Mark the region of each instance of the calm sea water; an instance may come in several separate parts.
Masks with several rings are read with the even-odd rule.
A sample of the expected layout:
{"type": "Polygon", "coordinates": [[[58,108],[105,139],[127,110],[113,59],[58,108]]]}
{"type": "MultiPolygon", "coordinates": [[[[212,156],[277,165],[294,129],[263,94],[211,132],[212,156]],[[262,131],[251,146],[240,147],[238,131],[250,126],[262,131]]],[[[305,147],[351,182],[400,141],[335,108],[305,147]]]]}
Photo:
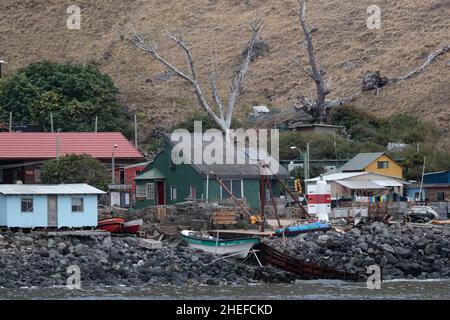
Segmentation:
{"type": "Polygon", "coordinates": [[[368,290],[365,283],[353,283],[323,280],[321,281],[299,281],[295,284],[283,285],[269,285],[223,286],[219,287],[209,286],[190,286],[178,287],[170,286],[134,288],[130,287],[118,287],[84,288],[77,290],[72,290],[65,288],[32,288],[10,289],[0,288],[0,299],[84,299],[88,300],[97,299],[200,299],[218,299],[222,300],[229,299],[297,299],[314,300],[319,299],[332,300],[341,299],[359,299],[363,300],[370,299],[450,299],[450,280],[435,280],[413,281],[408,280],[386,281],[382,283],[381,290],[368,290]]]}

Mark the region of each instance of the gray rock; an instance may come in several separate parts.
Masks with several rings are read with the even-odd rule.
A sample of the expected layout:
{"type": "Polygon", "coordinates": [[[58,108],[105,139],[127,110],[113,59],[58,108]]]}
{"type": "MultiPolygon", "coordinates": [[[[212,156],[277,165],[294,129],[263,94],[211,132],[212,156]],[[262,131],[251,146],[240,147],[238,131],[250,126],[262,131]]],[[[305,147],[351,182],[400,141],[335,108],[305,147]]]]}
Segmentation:
{"type": "Polygon", "coordinates": [[[392,254],[391,253],[387,253],[385,257],[386,257],[388,263],[394,265],[398,263],[399,262],[397,258],[392,254]]]}
{"type": "Polygon", "coordinates": [[[430,255],[434,253],[435,249],[434,251],[434,246],[430,244],[426,246],[424,250],[424,252],[426,255],[430,255]]]}
{"type": "Polygon", "coordinates": [[[403,258],[407,258],[407,257],[411,256],[411,250],[406,248],[400,247],[394,247],[395,254],[403,258]]]}
{"type": "Polygon", "coordinates": [[[383,244],[382,246],[381,244],[382,249],[386,251],[391,253],[395,253],[395,252],[392,246],[391,246],[387,244],[383,244]]]}
{"type": "Polygon", "coordinates": [[[113,244],[111,237],[104,237],[106,238],[102,241],[102,245],[106,247],[111,247],[113,244]]]}
{"type": "Polygon", "coordinates": [[[357,228],[352,228],[350,231],[352,234],[358,237],[361,236],[361,230],[357,228]]]}
{"type": "Polygon", "coordinates": [[[39,255],[42,257],[49,257],[49,253],[47,248],[43,247],[42,246],[39,250],[39,255]]]}
{"type": "Polygon", "coordinates": [[[47,243],[47,247],[49,248],[53,248],[55,245],[55,241],[53,239],[49,239],[47,243]]]}
{"type": "Polygon", "coordinates": [[[367,243],[365,242],[360,242],[362,243],[358,243],[357,247],[361,249],[363,251],[367,251],[369,247],[367,243]]]}

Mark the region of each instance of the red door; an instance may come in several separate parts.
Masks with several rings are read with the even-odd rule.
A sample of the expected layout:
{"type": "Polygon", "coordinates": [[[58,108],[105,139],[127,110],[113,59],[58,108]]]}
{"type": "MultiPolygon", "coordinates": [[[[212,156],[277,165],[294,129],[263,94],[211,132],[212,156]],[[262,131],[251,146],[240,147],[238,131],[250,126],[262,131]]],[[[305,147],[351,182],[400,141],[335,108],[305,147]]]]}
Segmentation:
{"type": "Polygon", "coordinates": [[[164,181],[157,181],[157,191],[158,205],[164,205],[165,203],[165,194],[164,181]]]}

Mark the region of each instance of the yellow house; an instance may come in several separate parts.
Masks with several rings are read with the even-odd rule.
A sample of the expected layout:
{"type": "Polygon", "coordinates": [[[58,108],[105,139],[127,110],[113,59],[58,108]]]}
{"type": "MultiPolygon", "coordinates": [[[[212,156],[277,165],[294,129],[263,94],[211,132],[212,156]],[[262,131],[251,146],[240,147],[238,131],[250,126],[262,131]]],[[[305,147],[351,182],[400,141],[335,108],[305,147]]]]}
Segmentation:
{"type": "Polygon", "coordinates": [[[339,169],[338,172],[371,172],[393,177],[398,178],[403,178],[403,168],[394,160],[382,152],[378,153],[360,153],[353,158],[339,169]]]}

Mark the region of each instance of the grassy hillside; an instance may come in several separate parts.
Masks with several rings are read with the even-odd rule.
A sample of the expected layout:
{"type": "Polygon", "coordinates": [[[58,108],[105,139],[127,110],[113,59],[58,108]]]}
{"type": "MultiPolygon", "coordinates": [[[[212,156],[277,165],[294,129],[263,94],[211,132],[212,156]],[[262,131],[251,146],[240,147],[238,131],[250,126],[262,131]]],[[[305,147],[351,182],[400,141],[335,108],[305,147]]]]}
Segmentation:
{"type": "MultiPolygon", "coordinates": [[[[47,59],[60,62],[96,63],[113,78],[120,90],[122,103],[139,114],[141,121],[141,134],[147,136],[156,127],[168,127],[197,108],[195,99],[189,87],[177,79],[162,76],[163,68],[129,43],[133,28],[158,43],[160,52],[178,65],[184,65],[182,53],[173,50],[165,34],[166,30],[179,32],[190,43],[201,77],[207,79],[212,59],[216,60],[219,66],[221,91],[226,95],[232,68],[250,35],[247,25],[257,12],[265,24],[262,36],[270,48],[269,53],[252,63],[246,82],[246,89],[238,107],[238,114],[244,117],[253,103],[266,103],[279,108],[291,105],[295,94],[307,94],[312,87],[310,82],[292,66],[286,56],[298,53],[298,43],[302,38],[296,10],[298,3],[294,0],[92,0],[77,0],[82,9],[81,30],[69,30],[66,26],[67,15],[66,8],[74,2],[67,0],[3,0],[0,24],[0,56],[9,62],[4,72],[8,73],[31,62],[47,59]]],[[[332,79],[333,92],[331,98],[352,93],[358,90],[362,76],[368,71],[380,69],[385,76],[394,77],[403,74],[422,63],[427,54],[450,41],[450,4],[447,0],[399,1],[373,0],[329,0],[325,1],[308,1],[307,19],[310,25],[320,28],[314,34],[318,57],[332,79]],[[378,4],[382,10],[382,30],[370,30],[366,28],[367,6],[378,4]]],[[[442,129],[450,127],[450,54],[441,57],[424,73],[410,80],[391,85],[375,96],[371,93],[365,94],[354,104],[383,116],[403,110],[418,113],[432,120],[442,129]]],[[[301,53],[306,60],[306,52],[301,53]]]]}

